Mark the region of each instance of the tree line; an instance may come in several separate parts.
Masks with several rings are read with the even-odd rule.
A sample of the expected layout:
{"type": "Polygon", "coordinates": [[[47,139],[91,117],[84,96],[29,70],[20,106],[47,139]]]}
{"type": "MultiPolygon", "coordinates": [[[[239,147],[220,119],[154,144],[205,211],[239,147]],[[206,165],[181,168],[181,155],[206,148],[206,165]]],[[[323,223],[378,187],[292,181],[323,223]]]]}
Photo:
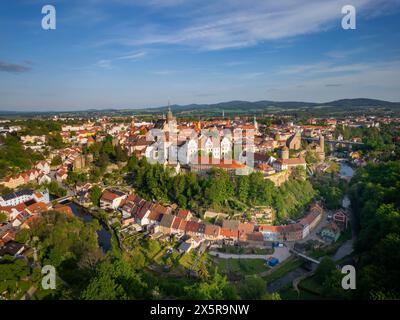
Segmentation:
{"type": "Polygon", "coordinates": [[[213,168],[205,177],[192,172],[185,174],[174,174],[171,169],[165,168],[160,164],[151,164],[143,157],[139,159],[133,154],[127,163],[127,169],[130,174],[128,179],[138,194],[150,200],[154,200],[165,204],[176,203],[179,207],[201,212],[210,209],[232,212],[239,212],[254,206],[270,206],[276,209],[278,220],[289,217],[296,218],[302,215],[302,211],[312,200],[317,195],[310,182],[305,179],[305,173],[297,171],[293,174],[288,181],[278,188],[270,180],[264,179],[261,172],[254,172],[249,175],[231,177],[225,170],[213,168]]]}

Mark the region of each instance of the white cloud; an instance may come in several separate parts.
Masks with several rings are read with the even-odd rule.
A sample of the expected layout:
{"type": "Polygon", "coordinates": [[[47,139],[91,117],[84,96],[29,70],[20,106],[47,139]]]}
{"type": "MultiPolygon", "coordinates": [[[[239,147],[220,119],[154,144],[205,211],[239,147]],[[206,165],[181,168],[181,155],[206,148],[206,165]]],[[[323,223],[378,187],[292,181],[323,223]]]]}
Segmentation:
{"type": "MultiPolygon", "coordinates": [[[[134,45],[179,44],[192,46],[205,50],[217,50],[229,48],[245,47],[255,45],[261,42],[287,38],[321,31],[333,26],[338,26],[342,17],[341,9],[343,5],[348,4],[348,0],[331,0],[327,1],[307,0],[291,0],[269,1],[264,0],[242,1],[235,0],[209,1],[188,1],[192,6],[184,6],[186,19],[179,20],[179,24],[146,26],[136,32],[129,37],[122,40],[123,44],[134,45]]],[[[353,0],[352,4],[357,8],[358,15],[369,14],[382,7],[391,7],[400,5],[400,0],[353,0]]],[[[182,1],[172,1],[169,5],[175,5],[170,11],[166,10],[164,15],[172,17],[176,14],[181,18],[182,14],[180,6],[182,1]]],[[[158,1],[153,1],[148,5],[157,6],[158,1]]]]}
{"type": "Polygon", "coordinates": [[[147,53],[143,51],[135,53],[131,54],[130,54],[116,58],[116,60],[136,60],[147,55],[147,53]]]}
{"type": "Polygon", "coordinates": [[[126,60],[135,61],[145,56],[146,56],[147,53],[143,51],[139,52],[136,52],[110,59],[102,59],[98,61],[97,61],[95,65],[98,67],[106,69],[112,69],[112,65],[114,61],[121,60],[126,60]]]}

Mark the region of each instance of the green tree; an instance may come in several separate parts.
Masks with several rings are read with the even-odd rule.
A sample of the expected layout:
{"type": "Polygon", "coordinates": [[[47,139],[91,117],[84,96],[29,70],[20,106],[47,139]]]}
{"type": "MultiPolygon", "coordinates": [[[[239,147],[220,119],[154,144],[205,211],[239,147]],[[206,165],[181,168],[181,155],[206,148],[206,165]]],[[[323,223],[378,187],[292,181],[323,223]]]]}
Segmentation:
{"type": "Polygon", "coordinates": [[[0,224],[4,223],[8,221],[8,218],[6,214],[1,212],[0,213],[0,224]]]}
{"type": "Polygon", "coordinates": [[[240,283],[239,290],[240,296],[242,299],[253,300],[259,300],[263,298],[266,290],[266,286],[265,281],[260,278],[256,276],[250,276],[240,283]]]}
{"type": "Polygon", "coordinates": [[[102,192],[101,188],[96,185],[90,189],[90,194],[91,200],[94,206],[99,206],[101,195],[102,197],[102,192]]]}

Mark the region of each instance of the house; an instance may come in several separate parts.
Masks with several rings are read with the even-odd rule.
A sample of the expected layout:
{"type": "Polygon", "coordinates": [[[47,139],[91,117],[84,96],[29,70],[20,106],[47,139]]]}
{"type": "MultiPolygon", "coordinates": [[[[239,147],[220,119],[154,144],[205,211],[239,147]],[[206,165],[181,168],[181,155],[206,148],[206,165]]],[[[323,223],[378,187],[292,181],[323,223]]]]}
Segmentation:
{"type": "Polygon", "coordinates": [[[297,241],[303,239],[303,228],[301,224],[297,223],[295,224],[283,225],[280,230],[281,234],[282,237],[284,241],[297,241]]]}
{"type": "Polygon", "coordinates": [[[348,221],[347,216],[344,212],[343,210],[339,210],[335,212],[333,216],[333,221],[335,222],[342,227],[346,227],[348,221]]]}
{"type": "Polygon", "coordinates": [[[258,231],[262,234],[265,241],[277,241],[282,240],[281,233],[281,227],[279,226],[265,225],[261,225],[258,227],[258,231]]]}
{"type": "Polygon", "coordinates": [[[308,214],[299,221],[300,226],[301,225],[303,229],[303,233],[302,238],[304,238],[309,235],[310,232],[317,226],[321,219],[323,210],[318,204],[313,204],[310,209],[308,214]]]}
{"type": "Polygon", "coordinates": [[[127,198],[127,195],[119,191],[111,189],[106,189],[103,193],[100,199],[100,207],[103,209],[111,209],[116,210],[120,205],[122,201],[123,200],[127,198]]]}
{"type": "Polygon", "coordinates": [[[216,225],[210,224],[206,224],[205,227],[204,236],[206,240],[209,240],[214,241],[220,239],[221,235],[221,227],[216,225]]]}
{"type": "Polygon", "coordinates": [[[249,169],[246,165],[235,160],[221,159],[213,157],[203,156],[198,156],[189,164],[190,170],[199,174],[200,175],[204,175],[211,171],[212,168],[218,168],[227,171],[231,175],[249,175],[249,169]]]}
{"type": "Polygon", "coordinates": [[[140,202],[139,201],[139,206],[134,210],[135,220],[141,227],[145,226],[149,224],[148,216],[149,216],[151,212],[150,208],[151,210],[152,203],[144,200],[140,202]]]}
{"type": "Polygon", "coordinates": [[[56,175],[56,180],[61,183],[63,181],[67,179],[68,177],[67,168],[66,168],[63,167],[58,170],[57,171],[55,177],[56,175]]]}
{"type": "Polygon", "coordinates": [[[332,222],[326,226],[321,230],[321,237],[327,241],[336,242],[340,236],[340,230],[336,223],[332,222]]]}
{"type": "Polygon", "coordinates": [[[42,173],[46,174],[46,175],[50,173],[50,166],[49,162],[45,161],[39,161],[36,165],[36,169],[37,169],[42,173]]]}
{"type": "Polygon", "coordinates": [[[239,226],[240,222],[236,220],[224,220],[222,225],[221,232],[221,236],[222,236],[229,239],[236,240],[238,239],[239,235],[239,226]]]}
{"type": "Polygon", "coordinates": [[[194,221],[188,221],[186,225],[185,232],[187,234],[193,237],[204,237],[205,228],[205,224],[194,221]]]}
{"type": "Polygon", "coordinates": [[[179,209],[177,214],[177,218],[178,217],[184,220],[188,220],[187,221],[191,219],[192,217],[192,215],[190,211],[189,210],[179,209]]]}
{"type": "Polygon", "coordinates": [[[52,183],[51,182],[51,177],[48,175],[44,173],[40,174],[37,178],[37,181],[39,185],[46,184],[52,183]]]}
{"type": "Polygon", "coordinates": [[[280,159],[276,160],[278,161],[273,162],[273,169],[278,172],[285,170],[292,169],[297,167],[301,167],[305,169],[306,169],[306,163],[305,159],[300,157],[300,158],[280,159]]]}
{"type": "Polygon", "coordinates": [[[15,229],[11,228],[6,228],[6,230],[4,230],[0,231],[0,247],[5,244],[11,241],[15,240],[16,234],[16,233],[15,229]]]}
{"type": "Polygon", "coordinates": [[[25,180],[23,176],[22,175],[18,175],[13,177],[11,176],[7,177],[0,183],[2,184],[6,187],[10,189],[14,189],[24,184],[25,184],[25,180]]]}
{"type": "Polygon", "coordinates": [[[254,224],[250,223],[239,223],[238,229],[239,233],[239,239],[240,237],[244,237],[247,235],[245,234],[252,233],[254,230],[254,224]]]}
{"type": "Polygon", "coordinates": [[[48,203],[49,201],[49,196],[48,192],[35,192],[32,190],[28,189],[24,189],[16,192],[1,196],[0,197],[0,206],[3,207],[14,207],[22,203],[24,203],[31,200],[35,200],[37,202],[41,202],[48,203]]]}
{"type": "Polygon", "coordinates": [[[159,226],[159,231],[165,234],[171,234],[172,230],[172,226],[175,218],[175,216],[167,214],[164,214],[161,219],[159,226]]]}
{"type": "Polygon", "coordinates": [[[244,244],[252,246],[263,246],[264,244],[264,236],[261,232],[251,231],[253,232],[244,233],[240,238],[240,242],[241,242],[244,244]]]}
{"type": "Polygon", "coordinates": [[[5,246],[0,247],[0,257],[2,257],[6,255],[14,256],[15,257],[19,256],[25,251],[26,247],[25,245],[14,241],[9,241],[9,242],[4,245],[5,246]]]}

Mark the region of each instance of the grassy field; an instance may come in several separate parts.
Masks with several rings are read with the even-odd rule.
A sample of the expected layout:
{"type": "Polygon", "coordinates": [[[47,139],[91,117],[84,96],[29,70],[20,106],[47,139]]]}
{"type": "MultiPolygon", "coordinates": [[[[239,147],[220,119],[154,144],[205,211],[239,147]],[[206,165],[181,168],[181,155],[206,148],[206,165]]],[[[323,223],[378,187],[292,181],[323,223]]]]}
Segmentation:
{"type": "Polygon", "coordinates": [[[265,264],[265,261],[261,259],[220,259],[216,258],[214,260],[216,263],[220,272],[223,273],[238,273],[244,275],[254,275],[268,270],[268,268],[265,264]]]}
{"type": "Polygon", "coordinates": [[[259,248],[253,247],[255,248],[249,247],[241,247],[227,246],[223,246],[225,247],[218,248],[217,251],[225,253],[238,254],[257,254],[262,255],[273,254],[274,250],[271,248],[259,248]]]}
{"type": "Polygon", "coordinates": [[[281,277],[285,274],[301,266],[304,262],[298,258],[291,256],[291,257],[286,260],[286,261],[279,265],[278,266],[276,270],[262,278],[269,283],[281,277]]]}
{"type": "Polygon", "coordinates": [[[308,291],[306,292],[314,293],[317,295],[321,295],[323,290],[322,286],[317,282],[315,280],[314,275],[303,280],[299,283],[299,289],[304,290],[308,291]]]}
{"type": "Polygon", "coordinates": [[[320,296],[309,292],[308,291],[300,290],[300,293],[298,293],[293,289],[292,284],[290,284],[287,286],[279,292],[280,296],[281,296],[282,300],[317,300],[321,299],[320,296]]]}

